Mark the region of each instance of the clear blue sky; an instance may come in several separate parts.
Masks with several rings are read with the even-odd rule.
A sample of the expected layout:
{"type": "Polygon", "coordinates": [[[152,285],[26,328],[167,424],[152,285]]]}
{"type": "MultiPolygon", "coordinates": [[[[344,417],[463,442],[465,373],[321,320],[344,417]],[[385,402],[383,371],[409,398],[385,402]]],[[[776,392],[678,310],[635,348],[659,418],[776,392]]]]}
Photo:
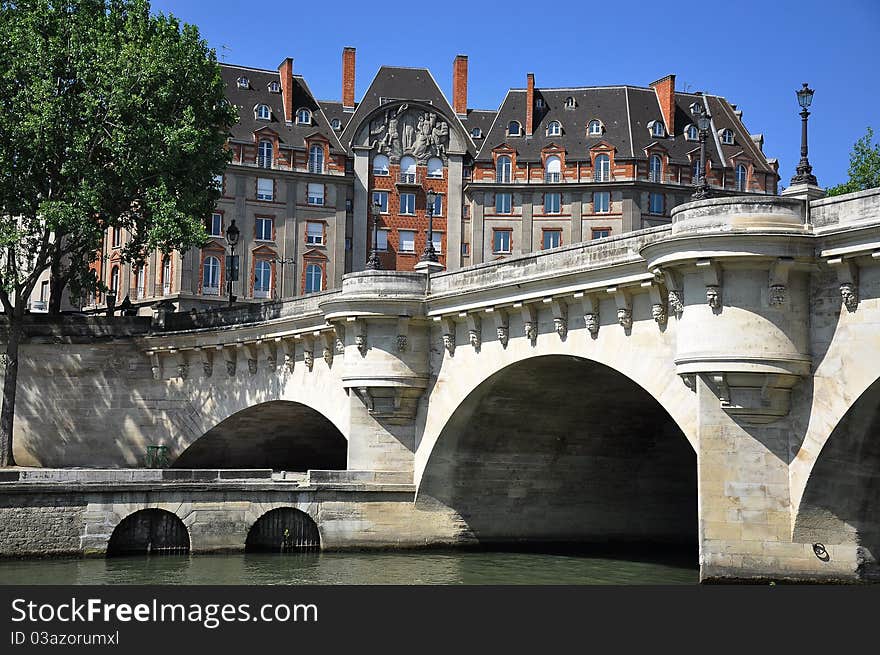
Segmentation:
{"type": "Polygon", "coordinates": [[[753,0],[671,3],[624,0],[610,3],[560,2],[319,2],[200,0],[152,0],[153,10],[173,14],[197,26],[223,62],[273,69],[288,55],[319,99],[341,99],[341,54],[343,46],[357,47],[356,95],[359,100],[381,64],[428,67],[450,100],[452,61],[458,52],[469,55],[469,107],[496,108],[509,87],[524,87],[526,72],[535,72],[538,87],[619,84],[645,85],[669,73],[677,74],[677,88],[720,94],[743,110],[747,129],[765,136],[765,154],[779,159],[783,186],[787,186],[799,158],[800,126],[795,90],[806,80],[816,90],[810,121],[810,160],[821,185],[829,186],[846,180],[851,146],[871,125],[880,140],[880,0],[753,0]]]}

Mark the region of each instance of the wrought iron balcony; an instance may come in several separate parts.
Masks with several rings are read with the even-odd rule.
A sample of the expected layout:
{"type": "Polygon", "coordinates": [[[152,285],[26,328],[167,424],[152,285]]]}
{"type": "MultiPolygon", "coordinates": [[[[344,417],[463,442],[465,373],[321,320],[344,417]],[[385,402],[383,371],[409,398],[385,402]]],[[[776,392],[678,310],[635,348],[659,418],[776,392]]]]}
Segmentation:
{"type": "Polygon", "coordinates": [[[545,175],[545,183],[558,183],[562,181],[560,172],[547,172],[545,175]]]}
{"type": "Polygon", "coordinates": [[[395,186],[402,187],[417,187],[421,186],[420,176],[416,173],[408,173],[400,172],[395,186]]]}

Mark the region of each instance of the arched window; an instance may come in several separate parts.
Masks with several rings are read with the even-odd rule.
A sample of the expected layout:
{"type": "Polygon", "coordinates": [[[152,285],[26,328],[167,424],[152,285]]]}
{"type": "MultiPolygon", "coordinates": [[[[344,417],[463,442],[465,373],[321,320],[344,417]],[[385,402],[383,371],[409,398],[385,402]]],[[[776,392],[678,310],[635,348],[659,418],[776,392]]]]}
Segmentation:
{"type": "Polygon", "coordinates": [[[551,156],[546,159],[545,168],[546,166],[545,175],[545,181],[549,183],[561,182],[561,159],[557,156],[551,156]]]}
{"type": "Polygon", "coordinates": [[[602,134],[602,123],[598,120],[595,119],[590,121],[588,127],[588,131],[589,135],[593,136],[597,136],[602,134]]]}
{"type": "Polygon", "coordinates": [[[735,169],[736,185],[736,190],[742,191],[746,190],[747,186],[747,171],[746,166],[742,164],[738,164],[735,169]]]}
{"type": "Polygon", "coordinates": [[[202,293],[206,295],[219,295],[220,291],[220,262],[218,258],[214,256],[209,256],[204,259],[203,266],[203,270],[202,293]]]}
{"type": "Polygon", "coordinates": [[[111,270],[109,290],[109,295],[117,297],[120,291],[119,284],[120,271],[118,266],[114,266],[111,270]]]}
{"type": "Polygon", "coordinates": [[[273,160],[273,146],[272,141],[264,140],[259,142],[258,150],[257,163],[259,167],[268,168],[272,168],[273,160]]]}
{"type": "Polygon", "coordinates": [[[576,101],[575,101],[574,97],[570,96],[566,98],[565,103],[565,108],[568,109],[574,109],[576,105],[576,101]]]}
{"type": "Polygon", "coordinates": [[[427,173],[428,177],[435,178],[443,178],[443,163],[441,159],[436,157],[430,158],[427,162],[427,173]]]}
{"type": "Polygon", "coordinates": [[[267,120],[271,119],[271,111],[268,105],[264,104],[258,104],[256,113],[258,119],[267,120]]]}
{"type": "Polygon", "coordinates": [[[471,136],[474,138],[481,138],[482,136],[482,132],[480,128],[478,127],[474,127],[471,131],[471,136]]]}
{"type": "Polygon", "coordinates": [[[602,181],[600,182],[610,181],[610,157],[606,154],[598,154],[595,159],[595,164],[594,181],[602,181]]]}
{"type": "Polygon", "coordinates": [[[511,158],[507,156],[498,156],[496,163],[496,182],[506,183],[510,183],[511,179],[511,158]]]}
{"type": "Polygon", "coordinates": [[[649,180],[653,182],[662,182],[662,161],[660,155],[654,154],[650,156],[649,163],[649,180]]]}
{"type": "Polygon", "coordinates": [[[314,144],[309,147],[309,153],[308,170],[312,173],[324,173],[324,148],[320,145],[314,144]]]}
{"type": "Polygon", "coordinates": [[[265,260],[258,260],[255,265],[253,298],[268,298],[271,287],[271,266],[269,262],[265,260]]]}
{"type": "Polygon", "coordinates": [[[146,267],[142,265],[136,268],[136,299],[143,299],[146,295],[146,267]]]}
{"type": "Polygon", "coordinates": [[[373,175],[387,176],[389,173],[389,157],[380,154],[373,157],[373,175]]]}
{"type": "Polygon", "coordinates": [[[651,121],[650,127],[652,136],[657,137],[663,137],[665,134],[665,128],[664,124],[660,121],[651,121]]]}
{"type": "Polygon", "coordinates": [[[691,124],[685,128],[685,134],[686,140],[691,141],[697,141],[699,138],[699,133],[697,127],[691,124]]]}
{"type": "Polygon", "coordinates": [[[519,122],[515,121],[511,121],[508,125],[507,134],[510,136],[521,136],[521,127],[519,122]]]}
{"type": "Polygon", "coordinates": [[[320,265],[312,263],[307,265],[306,270],[306,285],[305,292],[310,293],[317,292],[322,290],[323,276],[323,271],[320,265]]]}
{"type": "Polygon", "coordinates": [[[268,84],[268,88],[270,92],[275,93],[279,93],[280,91],[280,86],[278,82],[274,81],[273,81],[268,84]]]}
{"type": "Polygon", "coordinates": [[[414,183],[416,180],[416,159],[410,156],[403,156],[400,161],[400,181],[406,183],[414,183]]]}
{"type": "Polygon", "coordinates": [[[237,84],[238,88],[246,89],[249,88],[249,81],[247,77],[242,76],[237,79],[237,84]]]}
{"type": "Polygon", "coordinates": [[[724,129],[722,132],[722,143],[725,145],[734,145],[734,134],[732,130],[728,129],[724,129]]]}
{"type": "Polygon", "coordinates": [[[547,136],[559,136],[561,133],[561,124],[557,121],[553,121],[548,124],[547,129],[547,136]]]}
{"type": "Polygon", "coordinates": [[[341,122],[338,118],[334,118],[333,120],[332,118],[331,125],[332,129],[333,129],[337,131],[341,129],[341,122]]]}
{"type": "Polygon", "coordinates": [[[165,295],[170,295],[172,286],[171,279],[171,259],[169,255],[165,255],[162,262],[161,274],[162,294],[165,295]]]}
{"type": "Polygon", "coordinates": [[[298,110],[297,115],[297,123],[300,124],[307,125],[311,124],[312,116],[311,110],[304,108],[298,110]]]}

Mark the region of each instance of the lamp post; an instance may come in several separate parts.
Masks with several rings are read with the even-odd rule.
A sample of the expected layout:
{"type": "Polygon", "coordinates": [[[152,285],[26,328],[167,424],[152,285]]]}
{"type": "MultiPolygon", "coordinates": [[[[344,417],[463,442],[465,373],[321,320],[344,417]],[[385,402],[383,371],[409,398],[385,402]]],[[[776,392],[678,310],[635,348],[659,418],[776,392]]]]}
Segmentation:
{"type": "Polygon", "coordinates": [[[286,258],[284,257],[276,257],[274,260],[275,262],[280,264],[281,269],[280,278],[280,298],[283,300],[284,268],[285,264],[294,264],[296,261],[296,259],[291,257],[286,258]]]}
{"type": "Polygon", "coordinates": [[[812,168],[808,160],[807,129],[808,116],[810,115],[808,108],[811,104],[814,93],[814,90],[810,89],[807,83],[803,83],[802,88],[796,91],[797,98],[802,110],[800,114],[802,121],[801,148],[801,157],[799,163],[796,168],[796,173],[791,179],[791,185],[799,184],[818,185],[817,179],[812,173],[812,168]]]}
{"type": "Polygon", "coordinates": [[[233,288],[233,282],[238,281],[239,275],[239,259],[235,252],[235,246],[237,245],[240,235],[240,231],[233,220],[228,227],[226,231],[226,240],[230,247],[230,255],[227,256],[226,268],[227,278],[227,290],[230,307],[234,303],[235,299],[232,292],[233,288]]]}
{"type": "Polygon", "coordinates": [[[695,104],[693,112],[696,116],[700,145],[700,155],[699,170],[694,182],[695,189],[692,195],[692,200],[700,200],[708,198],[712,195],[706,176],[706,142],[711,124],[711,114],[700,104],[695,104]]]}
{"type": "Polygon", "coordinates": [[[429,219],[428,236],[426,245],[423,253],[419,260],[422,262],[439,262],[438,257],[433,244],[433,220],[434,208],[437,195],[433,190],[426,191],[426,207],[429,219]]]}
{"type": "Polygon", "coordinates": [[[373,240],[372,250],[366,262],[366,270],[372,270],[379,271],[382,267],[378,252],[378,223],[381,212],[381,206],[379,202],[374,202],[371,206],[371,211],[373,219],[373,240]]]}

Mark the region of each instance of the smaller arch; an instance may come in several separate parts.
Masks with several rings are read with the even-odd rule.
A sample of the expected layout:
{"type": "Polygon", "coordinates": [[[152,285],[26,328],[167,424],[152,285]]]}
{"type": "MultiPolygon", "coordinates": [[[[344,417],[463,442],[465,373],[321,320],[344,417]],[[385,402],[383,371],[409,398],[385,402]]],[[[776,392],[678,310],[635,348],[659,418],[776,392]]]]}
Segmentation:
{"type": "Polygon", "coordinates": [[[557,136],[561,135],[562,131],[561,125],[559,121],[552,121],[547,125],[546,136],[557,136]]]}
{"type": "Polygon", "coordinates": [[[257,163],[260,168],[272,168],[273,158],[273,145],[271,141],[265,140],[260,140],[258,147],[257,163]]]}
{"type": "Polygon", "coordinates": [[[652,154],[649,159],[649,180],[655,182],[662,182],[662,160],[660,156],[656,154],[652,154]]]}
{"type": "Polygon", "coordinates": [[[740,163],[736,165],[735,170],[735,175],[736,191],[743,191],[747,190],[747,182],[748,178],[746,166],[740,163]]]}
{"type": "Polygon", "coordinates": [[[521,136],[521,124],[517,121],[509,121],[507,129],[507,136],[521,136]]]}
{"type": "Polygon", "coordinates": [[[589,122],[588,127],[588,134],[592,136],[601,136],[604,130],[603,125],[599,119],[594,119],[589,122]]]}
{"type": "Polygon", "coordinates": [[[427,177],[443,179],[443,161],[439,158],[433,157],[427,160],[427,177]]]}
{"type": "Polygon", "coordinates": [[[318,144],[312,144],[309,148],[308,170],[312,173],[324,173],[324,149],[322,145],[318,144]]]}
{"type": "Polygon", "coordinates": [[[699,141],[699,132],[697,127],[692,124],[688,124],[685,128],[684,133],[687,141],[699,141]]]}
{"type": "Polygon", "coordinates": [[[189,553],[191,546],[190,535],[183,521],[174,513],[156,508],[149,508],[136,511],[123,519],[114,529],[109,541],[106,553],[107,557],[134,555],[179,555],[189,553]]]}
{"type": "Polygon", "coordinates": [[[297,110],[296,116],[296,120],[297,124],[306,125],[310,125],[312,122],[312,112],[307,108],[301,108],[297,110]]]}
{"type": "Polygon", "coordinates": [[[277,553],[282,554],[320,551],[321,547],[320,533],[316,522],[307,513],[292,507],[280,507],[264,513],[249,529],[245,545],[245,552],[277,553]]]}
{"type": "Polygon", "coordinates": [[[497,157],[496,166],[496,182],[507,183],[511,182],[511,175],[512,171],[511,166],[511,157],[504,155],[497,157]]]}
{"type": "Polygon", "coordinates": [[[269,106],[261,103],[255,107],[255,117],[260,120],[271,120],[271,110],[269,106]]]}

